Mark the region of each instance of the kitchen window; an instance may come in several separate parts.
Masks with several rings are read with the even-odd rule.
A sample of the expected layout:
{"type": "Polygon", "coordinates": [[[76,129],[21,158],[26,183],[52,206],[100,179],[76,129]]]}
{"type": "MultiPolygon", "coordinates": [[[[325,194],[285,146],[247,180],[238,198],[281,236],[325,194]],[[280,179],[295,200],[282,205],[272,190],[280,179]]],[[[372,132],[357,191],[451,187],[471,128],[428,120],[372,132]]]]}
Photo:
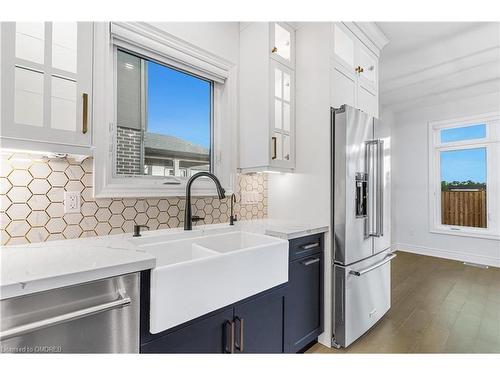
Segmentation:
{"type": "MultiPolygon", "coordinates": [[[[94,42],[95,71],[93,80],[94,108],[95,136],[94,167],[94,196],[100,198],[184,196],[188,178],[201,171],[210,171],[217,176],[228,193],[234,189],[237,157],[236,143],[237,139],[237,65],[151,25],[132,22],[95,23],[94,42]]],[[[208,196],[216,194],[212,181],[201,177],[192,188],[193,195],[208,196]]]]}
{"type": "Polygon", "coordinates": [[[429,192],[431,231],[433,232],[500,239],[500,207],[499,190],[500,184],[499,177],[500,133],[499,116],[495,114],[484,115],[447,121],[433,122],[429,124],[429,192]]]}
{"type": "Polygon", "coordinates": [[[146,175],[156,177],[190,177],[198,172],[211,170],[212,126],[212,81],[188,73],[142,57],[118,48],[117,53],[117,129],[115,149],[116,175],[146,175]]]}

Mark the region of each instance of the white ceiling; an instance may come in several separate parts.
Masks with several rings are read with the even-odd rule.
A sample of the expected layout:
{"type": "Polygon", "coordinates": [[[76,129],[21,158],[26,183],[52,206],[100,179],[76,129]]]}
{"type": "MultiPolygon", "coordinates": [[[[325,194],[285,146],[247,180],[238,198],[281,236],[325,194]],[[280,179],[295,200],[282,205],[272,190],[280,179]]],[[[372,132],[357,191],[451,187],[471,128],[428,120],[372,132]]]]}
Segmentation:
{"type": "Polygon", "coordinates": [[[381,52],[379,83],[381,104],[396,112],[421,106],[454,100],[461,97],[484,94],[500,90],[500,23],[460,22],[381,22],[376,23],[389,40],[389,44],[381,52]]]}
{"type": "Polygon", "coordinates": [[[382,31],[386,35],[390,42],[384,49],[385,56],[403,54],[416,49],[424,47],[438,40],[443,40],[474,28],[480,27],[484,24],[476,22],[378,22],[377,24],[382,31]]]}

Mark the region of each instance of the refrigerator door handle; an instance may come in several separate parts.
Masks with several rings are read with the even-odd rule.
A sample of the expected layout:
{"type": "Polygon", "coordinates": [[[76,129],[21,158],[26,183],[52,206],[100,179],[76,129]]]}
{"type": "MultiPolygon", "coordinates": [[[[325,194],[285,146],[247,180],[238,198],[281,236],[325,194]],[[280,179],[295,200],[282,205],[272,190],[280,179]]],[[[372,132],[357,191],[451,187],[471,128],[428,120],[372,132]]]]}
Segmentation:
{"type": "Polygon", "coordinates": [[[365,142],[365,169],[368,175],[368,188],[369,192],[367,200],[367,204],[369,208],[365,226],[365,237],[379,237],[383,236],[383,227],[384,207],[383,203],[384,195],[384,186],[383,182],[384,172],[384,141],[380,139],[370,141],[365,142]],[[374,199],[374,204],[372,204],[371,199],[374,199]]]}
{"type": "Polygon", "coordinates": [[[384,185],[383,181],[384,177],[384,141],[380,139],[376,140],[377,148],[377,209],[377,230],[376,234],[378,237],[382,237],[384,233],[383,232],[384,224],[383,226],[384,214],[384,185]]]}
{"type": "Polygon", "coordinates": [[[378,268],[379,267],[389,262],[394,259],[397,255],[398,254],[393,253],[389,253],[388,256],[379,262],[373,265],[362,270],[358,271],[353,270],[349,271],[349,274],[356,276],[360,276],[378,268]]]}
{"type": "Polygon", "coordinates": [[[365,238],[372,236],[372,217],[371,194],[372,187],[371,180],[373,175],[371,168],[371,150],[372,142],[368,140],[365,144],[365,152],[364,159],[366,178],[367,182],[366,183],[366,187],[367,191],[366,198],[367,214],[365,218],[365,222],[364,229],[365,238]]]}

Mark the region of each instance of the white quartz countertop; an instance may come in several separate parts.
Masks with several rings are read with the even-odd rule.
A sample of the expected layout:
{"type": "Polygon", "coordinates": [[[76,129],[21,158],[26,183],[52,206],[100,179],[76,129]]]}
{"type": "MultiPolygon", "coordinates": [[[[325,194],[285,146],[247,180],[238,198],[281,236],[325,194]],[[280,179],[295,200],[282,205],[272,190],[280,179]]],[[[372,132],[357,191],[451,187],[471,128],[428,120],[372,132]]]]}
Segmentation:
{"type": "Polygon", "coordinates": [[[270,219],[258,219],[260,220],[255,220],[236,222],[236,225],[243,230],[251,232],[257,232],[284,239],[289,240],[309,235],[327,232],[329,230],[329,226],[321,223],[305,222],[297,222],[284,220],[270,219]]]}
{"type": "Polygon", "coordinates": [[[155,257],[123,240],[124,234],[108,236],[55,241],[18,246],[3,247],[0,251],[0,278],[1,282],[0,299],[4,299],[62,287],[154,268],[156,263],[155,257]]]}
{"type": "MultiPolygon", "coordinates": [[[[4,299],[82,283],[154,268],[156,264],[155,257],[131,242],[132,234],[124,234],[69,240],[54,241],[27,245],[2,247],[0,251],[0,299],[4,299]]],[[[311,223],[300,223],[267,219],[260,220],[238,221],[233,229],[270,235],[284,239],[292,239],[312,234],[326,232],[329,226],[311,223]]],[[[196,230],[207,230],[228,227],[227,223],[222,224],[200,225],[192,228],[196,230]]],[[[156,230],[145,234],[182,233],[182,228],[156,230]]]]}

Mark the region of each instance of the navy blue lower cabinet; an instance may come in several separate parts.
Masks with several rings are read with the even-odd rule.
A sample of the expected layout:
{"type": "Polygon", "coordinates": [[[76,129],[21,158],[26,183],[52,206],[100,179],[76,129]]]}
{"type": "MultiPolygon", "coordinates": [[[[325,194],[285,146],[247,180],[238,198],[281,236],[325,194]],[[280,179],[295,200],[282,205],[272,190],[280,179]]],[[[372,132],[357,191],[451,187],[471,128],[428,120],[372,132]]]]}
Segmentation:
{"type": "Polygon", "coordinates": [[[324,238],[322,233],[299,238],[289,241],[289,282],[263,292],[165,331],[155,334],[149,333],[149,312],[150,272],[146,271],[141,274],[141,337],[141,353],[295,353],[300,352],[316,341],[318,336],[323,332],[323,244],[324,238]]]}
{"type": "Polygon", "coordinates": [[[263,292],[165,331],[155,334],[149,333],[149,294],[150,272],[146,271],[141,274],[141,339],[140,353],[147,353],[282,353],[284,340],[284,322],[283,313],[287,283],[263,292]]]}
{"type": "Polygon", "coordinates": [[[283,353],[284,324],[283,317],[284,308],[285,288],[281,288],[273,292],[254,298],[247,302],[235,305],[234,310],[235,334],[236,353],[283,353]]]}
{"type": "Polygon", "coordinates": [[[324,264],[323,259],[323,235],[314,235],[290,241],[290,254],[289,279],[285,308],[285,352],[295,353],[300,351],[317,340],[318,336],[323,332],[323,270],[324,264]]]}
{"type": "Polygon", "coordinates": [[[141,353],[222,353],[231,351],[231,323],[233,319],[233,308],[227,308],[227,309],[183,327],[165,335],[141,345],[141,353]]]}

